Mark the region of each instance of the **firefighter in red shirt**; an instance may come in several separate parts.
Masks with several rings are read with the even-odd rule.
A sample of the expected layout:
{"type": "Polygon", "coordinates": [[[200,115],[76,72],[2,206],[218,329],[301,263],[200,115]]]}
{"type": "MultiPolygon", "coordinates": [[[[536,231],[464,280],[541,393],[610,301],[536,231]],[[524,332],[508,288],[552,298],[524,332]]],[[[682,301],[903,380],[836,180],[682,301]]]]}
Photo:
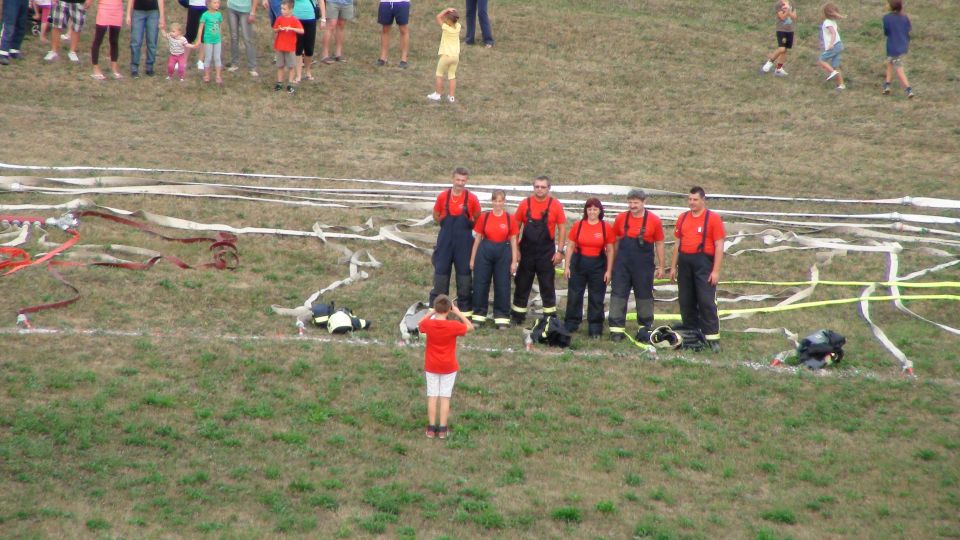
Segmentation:
{"type": "Polygon", "coordinates": [[[437,296],[449,294],[451,269],[456,269],[457,305],[468,317],[472,314],[472,281],[470,263],[474,223],[481,212],[479,199],[465,188],[469,175],[467,169],[459,167],[454,170],[452,178],[453,187],[438,194],[433,211],[433,220],[441,226],[432,258],[434,269],[433,286],[429,296],[429,305],[432,305],[437,296]]]}
{"type": "Polygon", "coordinates": [[[566,228],[565,210],[560,202],[549,196],[550,180],[548,176],[539,176],[533,182],[534,194],[520,203],[514,217],[521,227],[521,239],[519,245],[519,262],[516,274],[514,295],[511,310],[511,319],[514,324],[522,325],[527,315],[527,306],[534,278],[537,277],[544,315],[556,315],[555,267],[562,259],[565,252],[563,247],[566,228]]]}
{"type": "Polygon", "coordinates": [[[602,332],[604,316],[604,300],[607,286],[611,278],[614,260],[614,247],[615,235],[612,227],[603,220],[604,214],[603,205],[598,198],[590,198],[585,203],[582,219],[571,226],[570,233],[566,245],[565,276],[568,280],[567,306],[564,321],[566,329],[572,334],[578,329],[583,319],[583,297],[586,289],[588,298],[588,333],[591,338],[599,338],[602,332]]]}
{"type": "Polygon", "coordinates": [[[673,265],[670,273],[671,279],[677,282],[681,315],[683,325],[701,330],[713,352],[720,352],[719,321],[716,302],[716,289],[723,260],[725,231],[722,218],[706,208],[705,193],[702,187],[696,186],[690,189],[688,197],[689,211],[681,214],[677,220],[674,234],[677,239],[673,252],[673,265]]]}

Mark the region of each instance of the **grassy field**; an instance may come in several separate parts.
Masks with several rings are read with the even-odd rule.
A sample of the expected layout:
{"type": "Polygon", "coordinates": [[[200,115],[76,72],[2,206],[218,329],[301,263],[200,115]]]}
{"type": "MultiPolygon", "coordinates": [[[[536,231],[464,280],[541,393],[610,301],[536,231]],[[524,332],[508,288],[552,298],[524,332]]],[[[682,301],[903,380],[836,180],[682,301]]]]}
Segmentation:
{"type": "MultiPolygon", "coordinates": [[[[241,263],[236,271],[182,270],[165,263],[143,272],[91,267],[60,270],[83,294],[75,305],[30,316],[33,326],[58,333],[17,333],[13,328],[17,308],[69,298],[70,292],[40,267],[0,279],[0,537],[209,537],[586,538],[960,538],[960,339],[878,302],[870,308],[874,321],[915,364],[917,379],[906,379],[851,304],[724,321],[724,353],[642,355],[627,345],[577,339],[569,351],[522,351],[521,331],[480,330],[465,341],[447,443],[423,438],[422,348],[398,346],[396,325],[409,303],[424,299],[431,284],[428,255],[386,242],[343,241],[351,250],[368,249],[385,266],[328,296],[375,323],[356,339],[337,339],[313,328],[300,340],[290,318],[273,314],[270,305],[297,306],[312,292],[348,275],[340,252],[313,239],[243,234],[237,243],[241,263]],[[780,335],[745,333],[743,329],[786,327],[802,335],[826,326],[848,336],[848,357],[826,377],[754,368],[790,345],[780,335]]],[[[947,0],[907,3],[915,29],[906,67],[919,97],[882,96],[882,1],[842,3],[846,94],[836,95],[815,66],[818,5],[798,1],[801,23],[785,80],[756,74],[773,41],[770,1],[492,1],[496,48],[463,48],[456,106],[428,104],[439,32],[431,18],[446,4],[425,0],[413,4],[411,69],[375,68],[378,43],[374,1],[362,0],[357,23],[348,27],[345,65],[321,66],[295,97],[272,93],[266,22],[257,21],[262,78],[229,73],[224,88],[203,86],[194,70],[184,85],[153,79],[93,82],[87,65],[43,64],[40,43],[27,41],[25,61],[0,69],[0,162],[23,164],[149,167],[443,182],[457,164],[471,168],[473,184],[524,184],[541,173],[561,184],[623,184],[680,192],[697,183],[714,193],[875,198],[914,196],[960,198],[960,94],[957,77],[959,4],[947,0]]],[[[278,206],[257,202],[134,195],[92,195],[96,204],[211,223],[307,230],[316,222],[352,225],[424,217],[425,210],[278,206]]],[[[822,280],[886,280],[886,255],[850,252],[824,263],[813,250],[772,253],[749,252],[727,259],[723,279],[804,280],[816,262],[822,280]]],[[[119,245],[151,249],[196,264],[210,260],[203,245],[176,244],[91,217],[81,224],[82,243],[123,258],[119,245]]],[[[957,211],[869,205],[715,200],[713,209],[852,214],[896,211],[958,218],[957,211]]],[[[363,187],[349,182],[239,179],[168,173],[142,176],[170,180],[306,187],[363,187]]],[[[950,258],[919,250],[920,243],[903,241],[900,275],[956,259],[956,246],[939,246],[950,258]]],[[[957,326],[955,302],[922,301],[908,306],[929,319],[957,326]]],[[[0,192],[0,205],[64,203],[73,196],[0,192]]],[[[724,285],[721,296],[778,292],[781,299],[797,289],[724,285]]],[[[862,287],[819,287],[813,300],[859,296],[862,287]]],[[[796,227],[810,236],[868,243],[841,231],[796,227]]],[[[960,281],[956,265],[923,281],[960,281]]],[[[682,207],[681,198],[657,197],[651,204],[682,207]]],[[[88,63],[90,31],[84,31],[80,56],[88,63]]],[[[728,231],[758,222],[729,217],[728,231]]],[[[733,249],[766,247],[752,236],[733,249]]],[[[25,246],[34,254],[46,250],[36,238],[25,246]]],[[[676,312],[676,305],[662,301],[658,313],[676,312]]],[[[67,236],[54,230],[46,240],[61,243],[67,236]]],[[[427,226],[421,246],[437,229],[427,226]]]]}

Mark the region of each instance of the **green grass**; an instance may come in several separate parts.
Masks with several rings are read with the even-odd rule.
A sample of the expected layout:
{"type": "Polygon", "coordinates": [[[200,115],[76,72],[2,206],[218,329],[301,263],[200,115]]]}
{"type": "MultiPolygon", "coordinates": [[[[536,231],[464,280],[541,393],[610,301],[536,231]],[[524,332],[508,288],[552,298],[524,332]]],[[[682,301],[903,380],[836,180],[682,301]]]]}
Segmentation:
{"type": "MultiPolygon", "coordinates": [[[[298,340],[291,319],[272,314],[270,305],[298,306],[309,293],[347,275],[340,252],[312,239],[243,234],[238,242],[241,264],[234,272],[184,271],[164,262],[143,273],[109,268],[61,268],[83,297],[71,307],[30,315],[34,325],[66,331],[64,335],[6,334],[0,366],[0,529],[9,537],[194,537],[422,538],[531,537],[679,538],[952,537],[960,504],[958,338],[877,303],[872,317],[914,362],[918,379],[906,379],[851,306],[724,320],[724,354],[664,353],[654,362],[625,345],[576,339],[575,350],[520,352],[521,334],[483,329],[465,339],[447,442],[425,439],[421,348],[396,346],[396,323],[408,304],[425,298],[430,283],[428,255],[393,244],[343,241],[351,249],[369,249],[385,266],[327,297],[374,321],[367,344],[298,340]],[[749,327],[782,327],[804,334],[825,326],[848,336],[847,357],[828,377],[755,370],[739,362],[766,363],[789,344],[777,335],[740,333],[749,327]]],[[[0,160],[9,163],[117,165],[444,182],[455,165],[468,166],[473,184],[522,184],[547,173],[559,184],[626,184],[679,192],[698,182],[709,192],[878,198],[906,195],[957,198],[960,109],[957,86],[956,1],[909,3],[915,30],[906,66],[919,95],[914,101],[879,95],[883,45],[879,4],[843,5],[847,94],[834,96],[815,68],[815,6],[804,6],[786,81],[755,74],[772,41],[769,1],[495,1],[495,49],[464,48],[457,106],[428,106],[438,35],[432,19],[442,3],[424,0],[414,6],[412,69],[376,69],[375,2],[362,2],[358,24],[348,26],[347,65],[318,67],[319,82],[303,85],[295,98],[272,94],[268,64],[259,82],[229,73],[224,89],[202,87],[195,78],[181,86],[145,79],[93,84],[84,65],[40,65],[43,48],[29,40],[26,62],[0,70],[0,126],[6,134],[0,160]]],[[[322,209],[237,201],[102,193],[86,196],[97,204],[211,223],[309,230],[316,221],[346,225],[422,218],[426,209],[322,209]]],[[[91,217],[82,221],[81,243],[113,247],[102,251],[123,257],[122,245],[147,248],[194,263],[208,260],[205,246],[176,244],[91,217]]],[[[729,256],[724,279],[805,280],[818,255],[810,250],[729,256]]],[[[71,293],[40,268],[1,277],[0,312],[11,327],[17,308],[66,298],[71,293]]],[[[821,279],[885,280],[886,256],[851,252],[819,265],[821,279]]],[[[854,214],[892,210],[888,207],[714,200],[713,209],[854,214]]],[[[948,261],[904,241],[901,274],[948,261]]],[[[0,204],[61,204],[67,195],[0,191],[0,204]]],[[[956,320],[954,303],[916,301],[909,307],[948,325],[956,320]]],[[[820,287],[814,300],[857,296],[859,287],[820,287]]],[[[345,181],[282,181],[294,187],[358,187],[345,181]]],[[[768,286],[723,287],[722,294],[773,293],[768,286]]],[[[169,174],[153,176],[172,181],[227,181],[222,178],[169,174]]],[[[260,60],[268,58],[267,26],[258,21],[260,60]]],[[[924,279],[960,280],[956,266],[924,279]]],[[[437,229],[426,226],[416,243],[429,247],[437,229]]],[[[910,208],[896,210],[956,217],[956,212],[910,208]]],[[[863,242],[839,230],[812,235],[863,242]]],[[[657,196],[649,202],[678,207],[682,200],[657,196]]],[[[34,255],[47,249],[35,237],[25,247],[34,255]]],[[[252,178],[241,182],[261,187],[281,182],[252,178]]],[[[730,231],[755,221],[727,219],[730,231]]],[[[753,236],[736,247],[765,247],[753,236]]],[[[658,313],[675,311],[675,304],[657,303],[658,313]]],[[[80,51],[89,50],[90,31],[84,31],[80,51]]],[[[53,230],[46,241],[63,242],[64,234],[53,230]]],[[[330,337],[310,327],[306,337],[330,337]]]]}

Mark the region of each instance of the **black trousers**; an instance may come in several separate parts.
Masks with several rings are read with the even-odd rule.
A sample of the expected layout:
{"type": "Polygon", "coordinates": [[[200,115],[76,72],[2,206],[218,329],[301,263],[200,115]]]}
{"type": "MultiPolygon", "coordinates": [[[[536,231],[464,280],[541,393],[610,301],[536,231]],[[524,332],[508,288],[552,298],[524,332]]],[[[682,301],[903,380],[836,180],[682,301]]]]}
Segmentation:
{"type": "Polygon", "coordinates": [[[590,336],[596,336],[601,334],[603,328],[604,312],[604,301],[606,290],[606,285],[603,280],[603,276],[606,270],[607,261],[605,256],[586,257],[576,253],[571,257],[571,274],[568,284],[567,306],[564,320],[566,328],[571,332],[577,331],[583,319],[583,298],[585,290],[588,297],[587,317],[590,336]]]}
{"type": "Polygon", "coordinates": [[[688,254],[680,253],[678,258],[677,271],[677,280],[681,315],[683,324],[687,326],[700,329],[708,340],[719,340],[719,321],[716,302],[716,286],[709,284],[708,279],[713,267],[713,258],[704,254],[688,254]]]}
{"type": "Polygon", "coordinates": [[[653,292],[655,261],[652,244],[645,244],[642,249],[635,238],[626,238],[621,240],[612,273],[611,294],[609,319],[610,331],[625,331],[627,305],[631,289],[633,289],[639,326],[650,328],[654,322],[653,309],[653,292]]]}
{"type": "Polygon", "coordinates": [[[475,322],[482,322],[486,319],[489,303],[489,291],[492,279],[494,287],[494,301],[493,312],[495,323],[500,324],[508,324],[510,315],[510,266],[512,258],[511,246],[509,242],[494,243],[485,239],[480,242],[474,263],[473,298],[473,318],[475,322]]]}
{"type": "Polygon", "coordinates": [[[535,276],[537,279],[545,314],[556,314],[555,269],[552,259],[555,252],[552,240],[549,244],[549,250],[543,250],[539,253],[534,254],[521,252],[517,273],[515,279],[515,287],[511,315],[515,321],[522,322],[526,317],[529,298],[535,276]]]}

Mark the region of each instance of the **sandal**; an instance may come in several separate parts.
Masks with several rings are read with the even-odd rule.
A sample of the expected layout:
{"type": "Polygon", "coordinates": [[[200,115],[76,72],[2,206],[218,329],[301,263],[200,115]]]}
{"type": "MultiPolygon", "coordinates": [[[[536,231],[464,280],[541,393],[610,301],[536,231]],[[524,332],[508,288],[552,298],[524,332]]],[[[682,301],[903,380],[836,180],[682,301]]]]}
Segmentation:
{"type": "Polygon", "coordinates": [[[101,73],[101,74],[94,73],[90,75],[92,79],[100,81],[106,80],[106,76],[101,73]]]}
{"type": "Polygon", "coordinates": [[[347,61],[344,57],[340,56],[335,56],[334,59],[335,62],[340,63],[347,63],[347,61]]]}
{"type": "Polygon", "coordinates": [[[321,58],[320,62],[327,65],[332,64],[336,61],[335,60],[328,56],[324,56],[326,57],[321,58]]]}
{"type": "Polygon", "coordinates": [[[117,72],[113,72],[112,75],[115,80],[118,80],[123,79],[123,75],[121,73],[117,72]]]}
{"type": "Polygon", "coordinates": [[[440,426],[437,430],[437,434],[438,438],[442,440],[447,438],[448,429],[447,426],[440,426]]]}
{"type": "Polygon", "coordinates": [[[303,78],[309,81],[314,81],[315,79],[315,77],[311,74],[305,74],[304,73],[303,78]]]}
{"type": "Polygon", "coordinates": [[[437,430],[437,427],[432,425],[428,425],[426,429],[426,436],[431,439],[435,438],[437,430]]]}

